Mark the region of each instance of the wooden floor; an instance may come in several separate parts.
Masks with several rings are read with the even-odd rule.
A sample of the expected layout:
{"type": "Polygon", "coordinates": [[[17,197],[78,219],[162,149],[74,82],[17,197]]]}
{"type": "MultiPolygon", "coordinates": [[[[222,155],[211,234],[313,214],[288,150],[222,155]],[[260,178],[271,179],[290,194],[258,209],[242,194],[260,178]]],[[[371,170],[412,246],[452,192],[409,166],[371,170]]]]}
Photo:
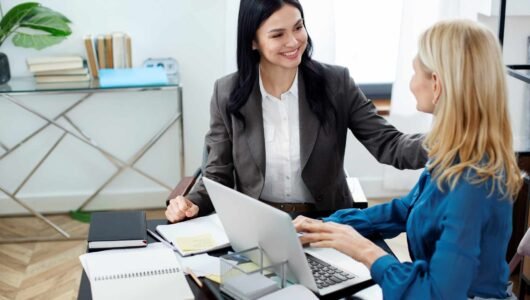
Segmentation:
{"type": "MultiPolygon", "coordinates": [[[[46,242],[0,243],[0,300],[9,299],[77,299],[77,295],[82,271],[78,256],[86,252],[86,239],[88,231],[88,224],[73,220],[67,215],[54,215],[49,218],[73,236],[74,240],[64,241],[61,235],[38,219],[31,217],[6,217],[0,218],[0,241],[16,240],[22,237],[33,237],[37,239],[48,238],[56,239],[56,241],[46,242]]],[[[164,218],[163,211],[147,211],[147,219],[157,219],[164,218]]]]}
{"type": "MultiPolygon", "coordinates": [[[[0,217],[0,300],[9,299],[77,299],[82,269],[78,256],[86,252],[86,238],[88,231],[88,225],[72,219],[67,215],[48,216],[54,222],[59,225],[74,237],[74,240],[63,241],[61,235],[41,221],[32,217],[0,217]],[[1,241],[14,240],[21,237],[52,238],[57,241],[43,242],[6,243],[1,241]]],[[[410,261],[405,234],[386,241],[401,261],[410,261]]],[[[164,218],[163,210],[147,211],[147,219],[159,219],[164,218]]],[[[372,204],[382,203],[382,201],[374,200],[368,203],[372,204]]]]}

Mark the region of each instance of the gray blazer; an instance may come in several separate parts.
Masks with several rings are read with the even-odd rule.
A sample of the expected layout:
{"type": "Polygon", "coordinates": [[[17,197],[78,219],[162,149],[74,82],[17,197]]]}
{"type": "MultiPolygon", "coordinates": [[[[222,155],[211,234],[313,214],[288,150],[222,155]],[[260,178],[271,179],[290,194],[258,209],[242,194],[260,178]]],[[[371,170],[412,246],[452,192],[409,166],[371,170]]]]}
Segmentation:
{"type": "MultiPolygon", "coordinates": [[[[298,76],[300,137],[300,146],[302,170],[302,179],[314,198],[317,210],[333,210],[352,207],[352,198],[347,186],[343,165],[347,134],[347,129],[351,130],[354,135],[379,162],[401,169],[416,169],[424,167],[428,157],[422,146],[423,134],[408,135],[403,134],[376,113],[376,109],[355,84],[346,68],[322,64],[324,75],[327,79],[329,98],[336,109],[336,129],[324,128],[310,109],[306,99],[303,76],[298,76]]],[[[235,72],[216,81],[211,101],[210,114],[210,129],[205,138],[205,145],[208,152],[208,158],[203,171],[203,175],[241,192],[259,200],[264,184],[265,176],[265,152],[262,110],[262,98],[257,79],[249,99],[240,111],[245,116],[246,128],[244,129],[239,121],[226,112],[230,94],[238,78],[235,72]]],[[[214,209],[204,186],[202,180],[187,197],[200,207],[199,215],[209,214],[214,209]]]]}

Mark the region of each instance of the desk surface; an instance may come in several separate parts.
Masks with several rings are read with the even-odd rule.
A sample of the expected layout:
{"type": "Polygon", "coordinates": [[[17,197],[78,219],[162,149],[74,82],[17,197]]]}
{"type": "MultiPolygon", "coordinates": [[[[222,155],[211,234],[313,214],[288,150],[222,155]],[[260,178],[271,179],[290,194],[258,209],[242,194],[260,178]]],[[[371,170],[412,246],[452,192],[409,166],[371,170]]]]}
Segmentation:
{"type": "MultiPolygon", "coordinates": [[[[197,300],[215,299],[231,299],[226,297],[220,293],[218,284],[201,277],[202,281],[209,281],[209,285],[213,287],[213,291],[211,291],[205,287],[199,288],[189,276],[185,276],[197,300]]],[[[320,298],[323,299],[337,299],[353,295],[354,294],[363,289],[373,285],[373,281],[370,280],[359,284],[340,291],[338,291],[320,298]]],[[[92,298],[90,287],[90,283],[85,272],[83,270],[78,297],[79,300],[91,300],[92,298]]],[[[385,242],[380,238],[372,238],[371,240],[379,246],[389,253],[393,254],[393,253],[385,242]]],[[[147,220],[147,227],[152,230],[155,230],[157,225],[166,224],[166,220],[147,220]]],[[[220,256],[226,253],[226,249],[224,249],[208,253],[212,256],[220,256]]],[[[158,242],[149,235],[148,234],[148,243],[158,242]]]]}

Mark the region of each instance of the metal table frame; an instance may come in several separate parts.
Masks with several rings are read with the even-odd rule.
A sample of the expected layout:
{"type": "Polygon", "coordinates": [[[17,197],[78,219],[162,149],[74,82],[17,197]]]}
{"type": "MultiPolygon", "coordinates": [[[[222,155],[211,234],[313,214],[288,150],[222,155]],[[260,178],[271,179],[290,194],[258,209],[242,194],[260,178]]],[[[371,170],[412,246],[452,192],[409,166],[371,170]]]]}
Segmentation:
{"type": "MultiPolygon", "coordinates": [[[[180,85],[168,85],[166,86],[140,87],[131,87],[106,89],[96,88],[55,90],[51,91],[41,90],[19,92],[15,91],[0,91],[0,97],[14,104],[47,122],[13,147],[9,147],[0,141],[0,145],[6,152],[0,155],[0,161],[48,127],[52,125],[63,131],[60,136],[13,192],[8,191],[0,185],[0,191],[58,232],[67,240],[71,235],[16,196],[19,192],[65,137],[69,135],[79,140],[89,147],[96,149],[110,162],[116,167],[114,173],[89,196],[77,209],[82,210],[106,187],[120,174],[126,169],[130,169],[170,191],[172,188],[159,180],[135,167],[135,165],[154,144],[176,123],[178,124],[180,143],[179,155],[180,163],[180,176],[183,177],[185,168],[184,151],[182,89],[180,85]],[[167,123],[153,136],[128,160],[124,161],[100,147],[96,141],[85,133],[72,119],[68,117],[68,113],[75,109],[78,105],[88,100],[96,93],[129,92],[133,91],[141,92],[155,90],[177,90],[177,110],[167,123]],[[37,94],[86,94],[51,119],[19,101],[16,96],[37,94]],[[70,130],[57,122],[62,118],[76,130],[70,130]]],[[[46,238],[27,238],[23,238],[0,240],[0,243],[38,241],[46,240],[46,238]]]]}

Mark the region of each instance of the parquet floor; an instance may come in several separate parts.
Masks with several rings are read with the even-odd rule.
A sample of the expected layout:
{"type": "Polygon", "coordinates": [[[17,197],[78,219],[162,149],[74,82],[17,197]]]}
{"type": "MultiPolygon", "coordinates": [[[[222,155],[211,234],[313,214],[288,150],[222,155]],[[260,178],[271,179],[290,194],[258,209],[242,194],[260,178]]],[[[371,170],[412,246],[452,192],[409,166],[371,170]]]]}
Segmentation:
{"type": "MultiPolygon", "coordinates": [[[[89,225],[72,219],[67,215],[54,215],[49,218],[71,234],[74,240],[64,240],[61,235],[37,218],[29,217],[0,217],[0,241],[5,242],[0,244],[0,300],[9,299],[77,299],[78,290],[82,272],[82,268],[78,256],[86,252],[86,239],[89,225]],[[24,237],[33,237],[39,239],[51,237],[58,240],[49,242],[41,241],[37,242],[5,243],[6,240],[16,240],[24,237]]],[[[163,218],[163,211],[147,211],[147,219],[156,219],[163,218]]]]}

